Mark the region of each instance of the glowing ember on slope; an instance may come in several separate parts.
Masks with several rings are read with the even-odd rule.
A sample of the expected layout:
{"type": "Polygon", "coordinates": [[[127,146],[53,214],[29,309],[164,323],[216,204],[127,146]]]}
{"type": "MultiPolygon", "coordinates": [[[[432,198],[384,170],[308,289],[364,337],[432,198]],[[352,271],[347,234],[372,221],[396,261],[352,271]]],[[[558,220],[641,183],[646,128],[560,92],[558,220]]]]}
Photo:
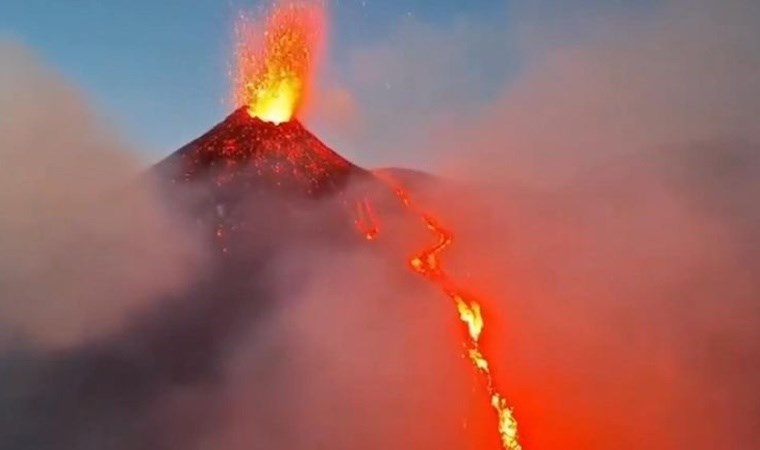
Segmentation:
{"type": "Polygon", "coordinates": [[[377,236],[379,232],[379,227],[371,203],[366,198],[356,202],[356,218],[355,222],[356,226],[363,234],[367,240],[374,240],[377,236]]]}
{"type": "MultiPolygon", "coordinates": [[[[407,210],[419,215],[427,227],[438,239],[436,243],[424,249],[409,260],[409,265],[413,270],[427,279],[445,293],[455,304],[461,322],[466,326],[468,337],[466,344],[467,357],[477,372],[482,377],[490,399],[490,405],[496,414],[501,445],[505,450],[522,450],[518,437],[517,422],[505,398],[500,392],[496,385],[487,356],[483,352],[480,339],[485,325],[479,302],[467,294],[442,267],[438,256],[453,243],[453,234],[431,215],[419,209],[411,200],[407,191],[392,180],[385,177],[378,177],[390,185],[407,210]]],[[[366,232],[368,226],[364,220],[357,220],[357,225],[362,232],[366,232]]],[[[373,239],[378,233],[377,224],[372,219],[373,239]]]]}
{"type": "Polygon", "coordinates": [[[235,86],[234,99],[237,105],[245,105],[250,116],[276,124],[289,121],[297,114],[307,95],[312,73],[322,46],[325,18],[323,7],[318,2],[300,3],[277,3],[263,24],[242,15],[236,27],[237,40],[235,86]]]}

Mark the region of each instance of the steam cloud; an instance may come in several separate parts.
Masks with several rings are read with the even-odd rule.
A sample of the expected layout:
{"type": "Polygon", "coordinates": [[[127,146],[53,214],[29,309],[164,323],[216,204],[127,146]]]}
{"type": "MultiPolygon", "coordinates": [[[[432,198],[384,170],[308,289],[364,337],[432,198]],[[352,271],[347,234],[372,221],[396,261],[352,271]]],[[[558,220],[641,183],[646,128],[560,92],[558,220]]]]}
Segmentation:
{"type": "MultiPolygon", "coordinates": [[[[374,162],[431,165],[457,178],[478,179],[475,188],[433,187],[417,194],[458,231],[454,267],[483,291],[502,385],[516,410],[527,448],[634,449],[751,448],[760,442],[760,390],[758,285],[760,228],[760,131],[754,118],[760,117],[760,13],[752,1],[676,1],[636,15],[619,11],[598,17],[582,39],[557,45],[538,21],[520,34],[522,64],[491,102],[462,94],[481,79],[465,70],[431,70],[428,65],[465,68],[472,57],[485,66],[512,55],[508,37],[490,24],[462,21],[451,31],[408,22],[394,38],[354,52],[362,71],[319,101],[315,116],[335,120],[320,126],[352,147],[372,150],[374,162]],[[424,77],[425,90],[404,89],[393,77],[424,77]],[[394,111],[416,111],[402,118],[394,111]]],[[[457,354],[457,321],[445,300],[374,254],[296,242],[259,272],[223,293],[193,278],[200,251],[188,237],[189,224],[175,222],[149,187],[120,190],[141,171],[118,151],[113,136],[97,127],[75,93],[15,48],[5,48],[0,73],[0,185],[0,290],[5,353],[0,363],[0,411],[17,411],[0,419],[0,439],[4,448],[299,449],[469,448],[459,423],[468,404],[468,370],[457,354]],[[228,293],[255,300],[252,305],[214,302],[228,293]]]]}
{"type": "Polygon", "coordinates": [[[45,346],[67,347],[88,339],[95,339],[124,325],[125,318],[150,305],[157,297],[180,288],[188,282],[201,251],[187,231],[174,223],[155,193],[149,180],[140,180],[142,168],[128,153],[112,132],[99,124],[76,91],[39,63],[20,46],[3,41],[0,51],[4,63],[0,71],[0,162],[0,305],[0,323],[8,338],[33,341],[45,346]]]}

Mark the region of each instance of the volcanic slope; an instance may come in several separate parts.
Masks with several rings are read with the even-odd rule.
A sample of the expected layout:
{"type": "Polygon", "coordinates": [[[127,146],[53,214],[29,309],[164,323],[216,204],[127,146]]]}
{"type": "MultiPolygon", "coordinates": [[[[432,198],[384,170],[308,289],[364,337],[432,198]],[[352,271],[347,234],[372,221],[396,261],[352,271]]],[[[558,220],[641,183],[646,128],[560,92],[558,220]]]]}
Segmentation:
{"type": "Polygon", "coordinates": [[[229,186],[251,190],[273,188],[289,195],[319,196],[335,192],[344,187],[351,175],[365,175],[365,171],[342,157],[328,147],[296,120],[275,124],[250,116],[245,108],[240,108],[205,134],[178,150],[157,165],[159,171],[169,175],[173,183],[212,180],[218,187],[229,186]]]}

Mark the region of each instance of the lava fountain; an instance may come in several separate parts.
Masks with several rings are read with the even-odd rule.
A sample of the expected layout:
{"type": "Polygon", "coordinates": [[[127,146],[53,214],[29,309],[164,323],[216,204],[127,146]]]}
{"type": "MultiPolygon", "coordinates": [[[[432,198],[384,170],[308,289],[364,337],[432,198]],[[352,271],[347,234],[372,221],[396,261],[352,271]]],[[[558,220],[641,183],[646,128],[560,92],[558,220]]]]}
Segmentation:
{"type": "Polygon", "coordinates": [[[326,27],[326,14],[320,4],[312,3],[278,3],[264,22],[242,14],[236,25],[236,39],[234,89],[233,98],[237,106],[244,105],[251,117],[276,124],[290,121],[299,111],[308,97],[310,84],[323,46],[326,27]]]}

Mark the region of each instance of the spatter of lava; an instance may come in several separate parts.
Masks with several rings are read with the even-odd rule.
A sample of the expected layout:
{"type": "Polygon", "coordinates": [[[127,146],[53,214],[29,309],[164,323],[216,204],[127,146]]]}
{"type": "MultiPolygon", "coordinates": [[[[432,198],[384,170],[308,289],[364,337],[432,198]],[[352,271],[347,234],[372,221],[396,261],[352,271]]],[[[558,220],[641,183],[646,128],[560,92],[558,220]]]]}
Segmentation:
{"type": "MultiPolygon", "coordinates": [[[[490,404],[496,415],[501,445],[505,450],[522,450],[518,437],[518,424],[506,399],[497,386],[491,370],[489,359],[482,349],[480,340],[485,326],[480,303],[453,279],[441,264],[440,255],[453,244],[454,234],[431,214],[419,208],[412,200],[405,188],[385,174],[376,174],[377,178],[389,186],[401,202],[406,210],[418,216],[429,231],[435,235],[437,240],[434,244],[427,246],[409,258],[408,264],[411,269],[429,281],[445,294],[455,305],[461,322],[466,328],[468,339],[466,343],[466,356],[482,379],[490,399],[490,404]]],[[[369,240],[374,240],[380,232],[379,223],[369,202],[365,199],[358,202],[356,225],[360,232],[369,240]]]]}
{"type": "Polygon", "coordinates": [[[257,20],[246,15],[241,15],[236,26],[236,41],[234,85],[234,100],[236,105],[245,105],[251,117],[277,124],[289,121],[297,114],[307,98],[311,79],[323,45],[326,17],[324,10],[317,2],[280,2],[275,5],[265,21],[257,20]]]}

